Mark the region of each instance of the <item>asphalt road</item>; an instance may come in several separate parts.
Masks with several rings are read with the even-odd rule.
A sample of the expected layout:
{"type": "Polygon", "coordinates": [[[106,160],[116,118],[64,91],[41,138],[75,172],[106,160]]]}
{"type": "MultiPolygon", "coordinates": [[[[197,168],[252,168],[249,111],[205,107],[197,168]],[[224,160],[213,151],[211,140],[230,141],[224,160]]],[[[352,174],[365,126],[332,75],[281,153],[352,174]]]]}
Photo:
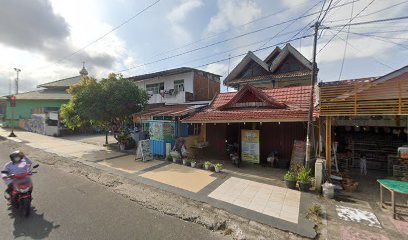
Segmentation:
{"type": "MultiPolygon", "coordinates": [[[[33,176],[34,187],[33,198],[33,210],[30,218],[24,218],[11,211],[7,205],[2,192],[0,196],[0,239],[4,240],[17,238],[28,239],[122,239],[223,239],[220,235],[212,232],[199,225],[188,222],[147,209],[110,191],[105,188],[82,177],[67,173],[42,164],[38,169],[38,173],[33,176]]],[[[5,148],[0,142],[0,164],[3,165],[7,161],[10,150],[5,148]]]]}

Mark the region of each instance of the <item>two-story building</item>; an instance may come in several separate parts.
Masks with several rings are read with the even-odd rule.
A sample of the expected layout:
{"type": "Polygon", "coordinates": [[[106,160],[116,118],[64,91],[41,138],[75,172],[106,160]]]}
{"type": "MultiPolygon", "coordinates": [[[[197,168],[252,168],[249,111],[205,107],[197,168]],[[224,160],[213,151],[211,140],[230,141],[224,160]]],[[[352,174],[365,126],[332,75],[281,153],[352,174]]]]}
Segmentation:
{"type": "MultiPolygon", "coordinates": [[[[292,150],[296,141],[300,147],[306,138],[308,115],[311,91],[311,76],[312,64],[299,52],[288,43],[284,48],[275,48],[263,61],[250,51],[224,80],[224,85],[237,89],[239,92],[222,93],[218,94],[211,103],[209,107],[183,120],[183,122],[193,124],[203,124],[204,137],[208,145],[208,153],[212,153],[216,157],[225,157],[225,148],[229,145],[238,146],[237,150],[242,160],[262,164],[268,164],[268,157],[272,154],[279,158],[279,166],[287,167],[292,157],[292,150]]],[[[313,116],[317,117],[317,112],[313,112],[313,116]]]]}
{"type": "Polygon", "coordinates": [[[215,74],[192,68],[183,67],[179,68],[136,76],[130,77],[127,80],[134,81],[137,86],[147,91],[150,96],[146,110],[133,116],[133,121],[137,124],[141,124],[143,131],[149,131],[151,148],[154,155],[161,156],[165,156],[165,147],[166,143],[174,144],[174,139],[178,137],[185,137],[188,146],[200,140],[201,124],[189,124],[181,123],[181,120],[207,106],[210,102],[220,91],[220,75],[215,74]]]}
{"type": "Polygon", "coordinates": [[[147,91],[150,95],[149,104],[158,104],[162,103],[167,104],[183,104],[188,102],[201,101],[210,101],[216,94],[220,92],[220,76],[219,75],[192,68],[183,67],[174,69],[152,73],[130,77],[128,79],[135,82],[137,86],[147,91]]]}

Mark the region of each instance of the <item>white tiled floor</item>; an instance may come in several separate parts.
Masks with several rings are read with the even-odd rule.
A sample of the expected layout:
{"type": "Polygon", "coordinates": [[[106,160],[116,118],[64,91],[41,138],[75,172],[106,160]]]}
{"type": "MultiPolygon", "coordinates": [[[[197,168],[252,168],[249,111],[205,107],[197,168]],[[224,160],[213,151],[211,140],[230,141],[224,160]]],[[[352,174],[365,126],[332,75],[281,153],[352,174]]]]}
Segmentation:
{"type": "Polygon", "coordinates": [[[300,202],[300,192],[293,190],[256,182],[235,177],[231,177],[211,193],[210,192],[209,197],[255,211],[271,216],[295,223],[298,223],[299,208],[300,202]]]}

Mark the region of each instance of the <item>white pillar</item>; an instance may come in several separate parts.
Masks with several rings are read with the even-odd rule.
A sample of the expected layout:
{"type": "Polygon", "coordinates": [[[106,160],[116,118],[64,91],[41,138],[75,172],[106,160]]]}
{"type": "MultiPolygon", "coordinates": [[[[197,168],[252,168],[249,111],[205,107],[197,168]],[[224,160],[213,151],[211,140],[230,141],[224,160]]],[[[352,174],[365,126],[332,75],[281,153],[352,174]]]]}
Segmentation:
{"type": "Polygon", "coordinates": [[[320,158],[318,158],[315,163],[315,187],[316,191],[321,192],[321,188],[323,181],[323,173],[324,169],[323,168],[323,164],[325,160],[320,158]]]}

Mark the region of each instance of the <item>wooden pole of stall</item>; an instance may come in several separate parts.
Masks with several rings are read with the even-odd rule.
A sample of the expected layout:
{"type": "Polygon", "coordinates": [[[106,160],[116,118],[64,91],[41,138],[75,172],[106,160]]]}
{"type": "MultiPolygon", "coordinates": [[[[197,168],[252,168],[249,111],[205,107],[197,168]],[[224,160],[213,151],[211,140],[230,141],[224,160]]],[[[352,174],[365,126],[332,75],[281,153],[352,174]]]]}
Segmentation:
{"type": "Polygon", "coordinates": [[[327,176],[330,176],[331,164],[331,141],[332,143],[331,136],[331,117],[327,116],[326,119],[326,139],[325,143],[326,155],[326,164],[327,176]]]}

